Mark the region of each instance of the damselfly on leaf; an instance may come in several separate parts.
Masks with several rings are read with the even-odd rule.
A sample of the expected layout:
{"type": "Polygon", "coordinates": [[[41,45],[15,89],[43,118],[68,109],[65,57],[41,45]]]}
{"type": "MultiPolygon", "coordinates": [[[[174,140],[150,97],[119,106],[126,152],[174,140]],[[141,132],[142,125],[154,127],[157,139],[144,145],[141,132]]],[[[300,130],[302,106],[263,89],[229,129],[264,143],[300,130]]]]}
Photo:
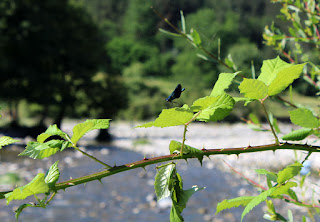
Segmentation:
{"type": "Polygon", "coordinates": [[[174,90],[166,100],[167,102],[171,102],[171,101],[180,97],[182,91],[183,92],[185,89],[186,88],[182,88],[181,84],[178,84],[174,90]]]}

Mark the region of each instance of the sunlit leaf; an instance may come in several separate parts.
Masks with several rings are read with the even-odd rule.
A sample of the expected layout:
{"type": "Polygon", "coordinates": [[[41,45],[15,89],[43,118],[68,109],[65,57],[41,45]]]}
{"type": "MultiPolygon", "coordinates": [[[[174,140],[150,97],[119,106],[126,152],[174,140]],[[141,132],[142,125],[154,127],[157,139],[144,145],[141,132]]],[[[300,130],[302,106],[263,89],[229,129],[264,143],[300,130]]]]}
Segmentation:
{"type": "Polygon", "coordinates": [[[249,202],[255,198],[254,196],[242,196],[244,197],[239,197],[232,199],[226,200],[228,199],[223,200],[222,202],[218,203],[216,211],[215,215],[216,214],[223,210],[232,208],[242,206],[246,206],[249,202]]]}
{"type": "Polygon", "coordinates": [[[281,60],[279,56],[277,58],[269,60],[264,60],[261,69],[261,73],[257,79],[265,83],[265,85],[269,86],[271,82],[275,79],[280,70],[292,66],[291,64],[284,62],[286,61],[281,60]]]}
{"type": "Polygon", "coordinates": [[[68,135],[58,128],[56,124],[49,126],[48,128],[44,133],[40,134],[37,138],[37,142],[43,143],[43,142],[51,136],[59,136],[65,140],[67,140],[67,137],[68,135]]]}
{"type": "Polygon", "coordinates": [[[154,187],[158,202],[159,201],[162,199],[169,197],[171,193],[169,188],[171,176],[175,168],[175,164],[168,164],[163,166],[158,170],[158,171],[155,178],[155,182],[154,187]]]}
{"type": "Polygon", "coordinates": [[[8,136],[2,136],[0,139],[0,148],[1,150],[3,146],[9,145],[20,141],[18,140],[16,140],[8,136]]]}
{"type": "Polygon", "coordinates": [[[277,188],[271,195],[271,197],[276,197],[284,194],[289,195],[288,192],[290,188],[298,186],[297,185],[297,183],[289,181],[289,183],[288,181],[285,185],[279,186],[277,186],[277,188]]]}
{"type": "Polygon", "coordinates": [[[277,94],[281,92],[287,88],[295,79],[299,78],[300,75],[306,63],[302,63],[304,64],[293,65],[291,66],[280,70],[275,79],[273,79],[269,86],[268,93],[269,96],[272,96],[277,94]]]}
{"type": "Polygon", "coordinates": [[[84,135],[90,131],[97,129],[105,129],[109,128],[109,123],[110,119],[89,119],[91,120],[87,120],[83,123],[77,124],[73,129],[73,135],[71,139],[72,143],[75,144],[77,143],[79,139],[83,137],[84,135]]]}
{"type": "Polygon", "coordinates": [[[243,220],[244,216],[250,212],[251,210],[262,202],[264,202],[267,198],[269,196],[276,190],[276,187],[273,187],[261,193],[257,196],[252,199],[246,206],[241,216],[241,221],[243,220]]]}
{"type": "Polygon", "coordinates": [[[196,120],[208,122],[209,121],[216,121],[224,119],[225,117],[229,115],[232,110],[235,103],[234,99],[229,95],[225,93],[224,93],[219,96],[215,97],[209,96],[201,98],[195,101],[191,107],[191,109],[197,112],[201,110],[201,114],[196,117],[196,120]]]}
{"type": "Polygon", "coordinates": [[[297,109],[289,112],[291,122],[302,127],[309,128],[318,128],[320,125],[319,121],[313,114],[310,110],[303,108],[299,108],[297,109]]]}
{"type": "Polygon", "coordinates": [[[34,141],[28,143],[26,148],[23,152],[18,155],[20,156],[27,156],[31,158],[38,159],[42,159],[50,156],[55,154],[55,153],[59,151],[66,141],[60,140],[51,140],[45,143],[34,142],[34,141]]]}
{"type": "Polygon", "coordinates": [[[136,127],[145,127],[145,128],[154,126],[155,127],[167,127],[174,126],[183,125],[189,122],[193,117],[194,116],[193,111],[186,106],[185,106],[181,108],[179,108],[163,109],[161,113],[157,119],[155,121],[151,122],[138,126],[136,127]]]}
{"type": "Polygon", "coordinates": [[[303,164],[297,163],[289,165],[288,166],[279,172],[278,172],[277,176],[278,175],[277,181],[280,185],[288,180],[289,180],[295,176],[301,171],[302,165],[303,164]]]}
{"type": "Polygon", "coordinates": [[[8,204],[13,200],[22,200],[30,196],[41,193],[46,193],[49,191],[49,187],[45,182],[43,173],[39,173],[31,182],[26,185],[22,187],[19,187],[13,190],[12,192],[5,194],[5,198],[7,199],[7,204],[8,204]]]}
{"type": "Polygon", "coordinates": [[[235,77],[239,72],[235,72],[237,73],[223,73],[219,74],[219,76],[217,82],[216,82],[212,91],[210,95],[215,97],[219,96],[225,92],[225,91],[230,85],[235,77]]]}
{"type": "Polygon", "coordinates": [[[268,96],[267,95],[268,89],[267,85],[263,82],[257,79],[250,79],[244,78],[244,79],[239,86],[240,92],[241,93],[247,98],[259,100],[259,99],[263,99],[268,96]]]}
{"type": "Polygon", "coordinates": [[[291,140],[292,141],[297,141],[305,139],[306,137],[312,134],[313,130],[309,128],[301,128],[303,129],[295,130],[283,136],[282,139],[287,141],[291,140]]]}

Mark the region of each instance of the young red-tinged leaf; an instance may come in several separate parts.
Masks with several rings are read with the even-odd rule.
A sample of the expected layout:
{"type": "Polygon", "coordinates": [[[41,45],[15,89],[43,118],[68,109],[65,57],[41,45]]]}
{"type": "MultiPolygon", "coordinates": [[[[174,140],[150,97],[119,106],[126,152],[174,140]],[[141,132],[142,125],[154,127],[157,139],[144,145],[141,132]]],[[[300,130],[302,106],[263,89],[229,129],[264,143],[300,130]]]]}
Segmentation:
{"type": "Polygon", "coordinates": [[[289,112],[291,122],[302,127],[309,128],[318,128],[320,125],[319,121],[313,114],[310,110],[303,108],[299,108],[289,112]]]}
{"type": "Polygon", "coordinates": [[[303,129],[295,130],[283,136],[282,139],[287,141],[291,140],[292,141],[299,141],[305,139],[305,138],[313,133],[313,130],[309,128],[301,128],[303,129]]]}
{"type": "Polygon", "coordinates": [[[89,119],[91,120],[87,120],[83,123],[77,124],[73,129],[73,135],[71,139],[72,143],[75,144],[77,143],[79,139],[83,137],[84,135],[90,131],[97,129],[105,129],[109,128],[109,125],[110,119],[89,119]]]}
{"type": "Polygon", "coordinates": [[[291,179],[295,176],[301,171],[302,165],[303,164],[297,163],[289,165],[287,167],[277,173],[278,177],[277,180],[278,184],[281,184],[291,179]]]}
{"type": "Polygon", "coordinates": [[[276,190],[276,187],[273,187],[261,193],[257,196],[252,199],[246,206],[241,216],[241,221],[243,220],[244,216],[250,212],[251,210],[262,202],[264,202],[267,198],[269,196],[276,190]]]}
{"type": "Polygon", "coordinates": [[[2,136],[0,139],[0,148],[1,150],[3,146],[9,145],[20,141],[18,140],[16,140],[8,136],[2,136]]]}
{"type": "Polygon", "coordinates": [[[26,185],[22,187],[19,187],[13,190],[12,192],[5,194],[5,198],[7,199],[7,204],[8,204],[13,200],[22,200],[30,196],[41,193],[46,193],[49,191],[49,187],[45,182],[43,173],[39,173],[31,182],[26,185]]]}
{"type": "Polygon", "coordinates": [[[218,203],[216,211],[215,215],[216,214],[223,210],[232,208],[242,206],[246,206],[249,202],[255,198],[254,196],[242,196],[244,197],[239,197],[232,199],[226,200],[228,199],[223,200],[222,202],[218,203]]]}
{"type": "Polygon", "coordinates": [[[187,107],[187,105],[186,105],[180,108],[163,109],[161,113],[157,119],[155,121],[151,122],[138,126],[136,127],[143,127],[145,128],[154,126],[155,127],[167,127],[174,126],[183,125],[187,123],[192,119],[194,115],[192,110],[187,107]]]}
{"type": "Polygon", "coordinates": [[[247,98],[253,99],[257,100],[266,98],[267,96],[268,89],[267,85],[263,82],[257,79],[250,79],[244,78],[240,85],[239,86],[240,93],[241,93],[247,98]]]}
{"type": "Polygon", "coordinates": [[[169,187],[172,174],[175,169],[175,164],[171,163],[163,166],[159,169],[155,178],[155,182],[154,187],[158,202],[159,201],[162,199],[169,197],[171,193],[169,187]]]}

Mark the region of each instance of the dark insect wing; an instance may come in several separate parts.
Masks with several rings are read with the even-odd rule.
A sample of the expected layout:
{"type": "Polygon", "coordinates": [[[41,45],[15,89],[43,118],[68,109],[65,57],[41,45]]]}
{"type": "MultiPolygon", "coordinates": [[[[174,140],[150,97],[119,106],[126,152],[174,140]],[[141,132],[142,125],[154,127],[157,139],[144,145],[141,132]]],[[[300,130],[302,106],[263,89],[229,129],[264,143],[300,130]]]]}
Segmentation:
{"type": "Polygon", "coordinates": [[[178,84],[174,90],[166,100],[168,102],[170,102],[175,99],[180,97],[181,93],[181,92],[185,90],[185,88],[182,89],[181,84],[178,84]]]}

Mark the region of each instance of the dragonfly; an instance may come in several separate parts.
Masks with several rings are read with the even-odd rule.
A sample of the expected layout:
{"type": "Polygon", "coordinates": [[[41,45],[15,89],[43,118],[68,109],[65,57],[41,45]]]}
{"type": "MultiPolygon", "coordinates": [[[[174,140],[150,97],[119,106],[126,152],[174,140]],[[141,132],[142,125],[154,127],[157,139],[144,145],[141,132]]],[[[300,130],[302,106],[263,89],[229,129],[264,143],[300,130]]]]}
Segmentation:
{"type": "Polygon", "coordinates": [[[166,100],[167,102],[171,102],[171,101],[180,97],[182,91],[183,92],[185,89],[186,88],[182,88],[181,84],[178,84],[174,90],[166,100]]]}

